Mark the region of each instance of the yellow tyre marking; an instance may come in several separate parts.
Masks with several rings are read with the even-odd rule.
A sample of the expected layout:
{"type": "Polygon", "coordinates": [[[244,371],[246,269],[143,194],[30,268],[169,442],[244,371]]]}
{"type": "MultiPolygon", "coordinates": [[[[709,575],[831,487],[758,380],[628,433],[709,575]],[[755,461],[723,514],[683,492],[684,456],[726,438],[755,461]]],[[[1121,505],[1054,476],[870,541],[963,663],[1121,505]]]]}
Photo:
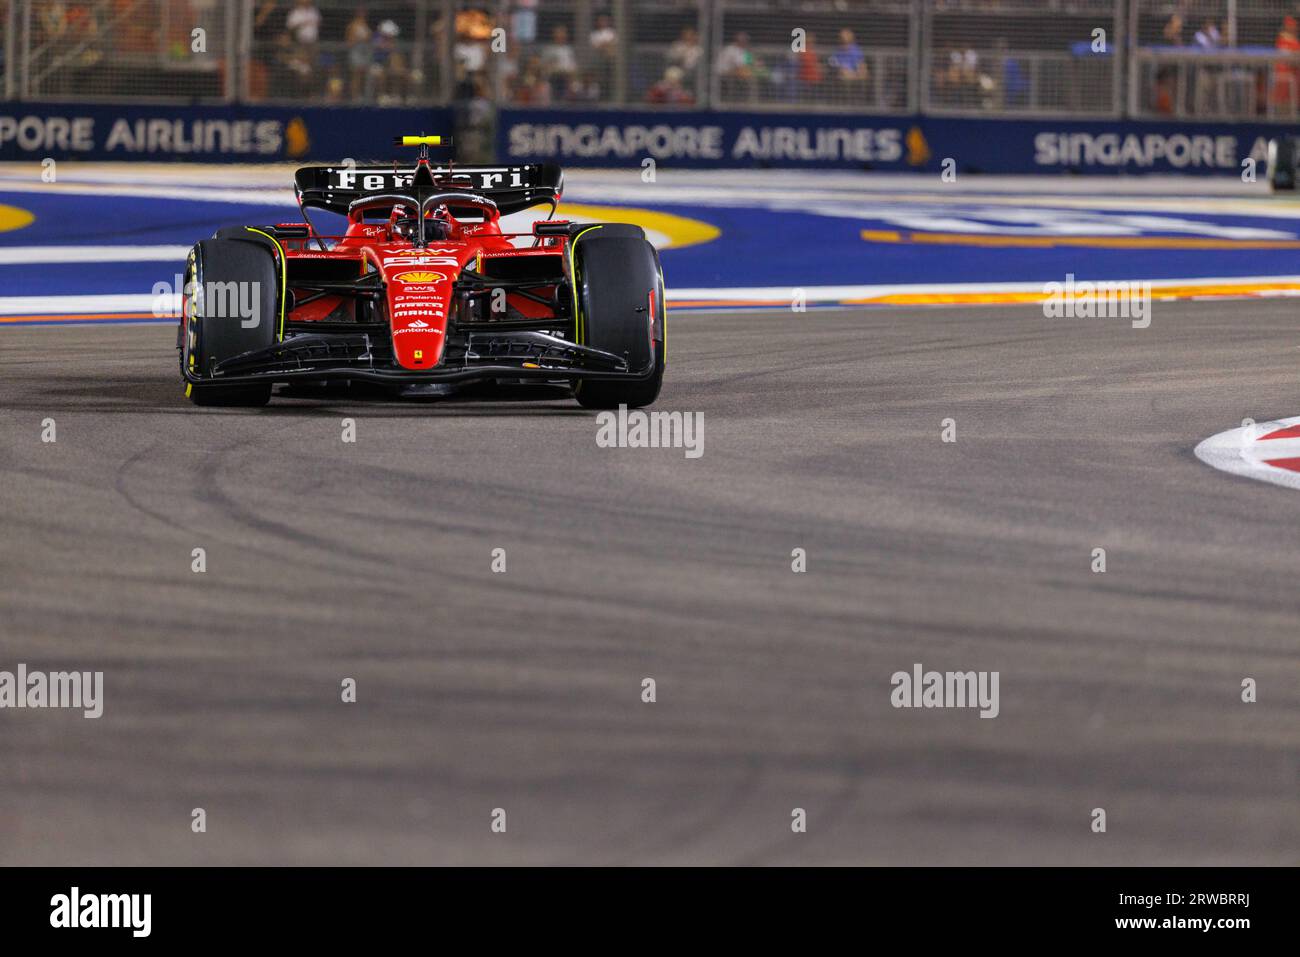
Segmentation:
{"type": "Polygon", "coordinates": [[[280,312],[277,341],[283,341],[285,321],[285,304],[287,296],[287,259],[283,248],[276,238],[261,230],[251,227],[244,227],[249,231],[265,236],[274,244],[280,256],[281,288],[279,300],[280,306],[280,312]]]}
{"type": "Polygon", "coordinates": [[[582,230],[570,241],[568,250],[569,258],[569,272],[572,280],[575,328],[575,339],[579,345],[584,344],[584,330],[580,314],[578,300],[578,282],[574,257],[577,241],[588,232],[601,228],[601,225],[594,225],[582,230]]]}

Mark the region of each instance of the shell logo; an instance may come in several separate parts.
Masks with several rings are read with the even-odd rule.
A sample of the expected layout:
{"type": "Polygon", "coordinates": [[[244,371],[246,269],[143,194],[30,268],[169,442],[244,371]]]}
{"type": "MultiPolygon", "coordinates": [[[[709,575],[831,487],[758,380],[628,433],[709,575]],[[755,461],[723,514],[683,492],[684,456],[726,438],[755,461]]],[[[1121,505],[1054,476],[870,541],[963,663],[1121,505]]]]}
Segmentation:
{"type": "Polygon", "coordinates": [[[392,277],[396,281],[410,283],[430,283],[446,281],[446,277],[443,273],[428,271],[408,271],[392,277]]]}

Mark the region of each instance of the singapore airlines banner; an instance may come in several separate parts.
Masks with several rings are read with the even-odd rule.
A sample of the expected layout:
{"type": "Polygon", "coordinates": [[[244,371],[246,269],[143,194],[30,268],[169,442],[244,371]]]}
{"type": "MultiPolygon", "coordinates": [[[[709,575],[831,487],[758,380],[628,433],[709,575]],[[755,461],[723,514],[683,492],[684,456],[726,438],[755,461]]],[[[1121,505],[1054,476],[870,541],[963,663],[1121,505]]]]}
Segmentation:
{"type": "MultiPolygon", "coordinates": [[[[520,162],[554,160],[570,166],[639,166],[648,158],[667,167],[722,168],[826,168],[931,172],[1038,173],[1171,173],[1240,175],[1250,159],[1262,165],[1270,139],[1291,130],[1262,123],[1194,124],[1135,121],[1008,120],[911,116],[591,110],[502,110],[496,115],[496,160],[520,162]]],[[[0,161],[58,159],[236,162],[331,161],[390,158],[392,137],[401,133],[457,130],[452,109],[241,106],[121,106],[0,102],[0,161]]]]}
{"type": "Polygon", "coordinates": [[[730,167],[817,168],[942,171],[947,160],[955,170],[991,173],[1178,173],[1239,175],[1251,159],[1262,165],[1269,140],[1285,129],[1264,124],[1194,124],[1124,121],[1071,121],[755,113],[502,110],[498,117],[498,157],[504,161],[554,160],[573,166],[627,166],[651,159],[668,166],[703,168],[730,167]]]}
{"type": "Polygon", "coordinates": [[[446,109],[400,109],[222,106],[119,106],[0,102],[0,160],[68,159],[221,162],[337,161],[345,157],[368,158],[391,156],[392,136],[411,132],[451,130],[452,112],[446,109]]]}

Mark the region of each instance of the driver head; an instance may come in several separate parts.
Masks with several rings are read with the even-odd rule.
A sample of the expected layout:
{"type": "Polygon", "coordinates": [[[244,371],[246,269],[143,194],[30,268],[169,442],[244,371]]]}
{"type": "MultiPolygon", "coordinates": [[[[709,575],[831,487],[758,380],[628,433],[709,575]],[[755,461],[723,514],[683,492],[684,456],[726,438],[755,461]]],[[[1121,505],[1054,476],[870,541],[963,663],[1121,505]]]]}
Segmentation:
{"type": "MultiPolygon", "coordinates": [[[[392,226],[393,238],[415,243],[419,236],[419,225],[417,217],[411,214],[394,219],[392,226]]],[[[424,238],[426,242],[447,240],[450,236],[451,226],[449,219],[435,217],[424,219],[424,238]]]]}

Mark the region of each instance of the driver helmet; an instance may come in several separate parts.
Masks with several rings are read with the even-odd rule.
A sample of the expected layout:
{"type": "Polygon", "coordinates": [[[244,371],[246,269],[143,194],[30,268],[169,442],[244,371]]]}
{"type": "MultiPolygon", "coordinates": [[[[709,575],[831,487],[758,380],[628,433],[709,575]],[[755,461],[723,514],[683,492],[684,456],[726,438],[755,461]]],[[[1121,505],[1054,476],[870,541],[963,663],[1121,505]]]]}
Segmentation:
{"type": "MultiPolygon", "coordinates": [[[[446,205],[441,205],[426,218],[424,225],[424,237],[426,241],[442,241],[450,238],[451,230],[451,217],[446,205]]],[[[414,242],[419,235],[419,226],[415,212],[406,207],[396,207],[394,211],[394,219],[392,227],[394,238],[414,242]]]]}

